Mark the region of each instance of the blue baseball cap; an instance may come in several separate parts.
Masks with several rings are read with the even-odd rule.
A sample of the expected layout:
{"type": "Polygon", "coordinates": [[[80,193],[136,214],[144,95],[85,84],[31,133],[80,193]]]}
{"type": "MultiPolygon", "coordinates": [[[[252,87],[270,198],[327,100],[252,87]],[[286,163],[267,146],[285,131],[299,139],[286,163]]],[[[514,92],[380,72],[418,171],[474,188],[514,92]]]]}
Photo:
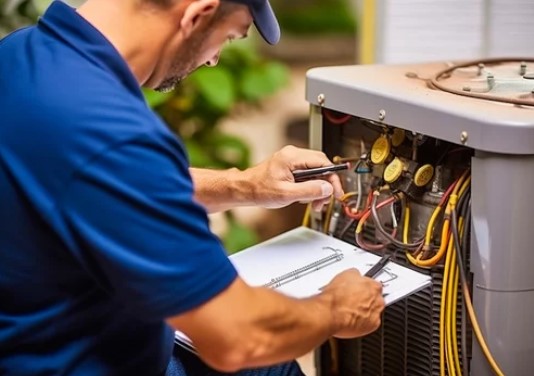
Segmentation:
{"type": "Polygon", "coordinates": [[[243,4],[248,6],[254,21],[254,23],[258,31],[265,41],[272,45],[278,43],[280,36],[280,28],[277,19],[268,0],[227,0],[237,3],[243,4]]]}

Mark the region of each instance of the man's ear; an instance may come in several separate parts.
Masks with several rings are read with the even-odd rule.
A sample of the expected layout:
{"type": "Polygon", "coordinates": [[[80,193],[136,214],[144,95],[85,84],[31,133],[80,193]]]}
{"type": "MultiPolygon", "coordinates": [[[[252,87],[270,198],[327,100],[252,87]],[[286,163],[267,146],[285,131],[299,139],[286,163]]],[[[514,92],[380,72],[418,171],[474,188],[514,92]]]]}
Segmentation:
{"type": "Polygon", "coordinates": [[[210,19],[216,12],[220,2],[220,0],[196,0],[189,3],[180,22],[180,28],[185,37],[190,36],[197,27],[210,19]]]}

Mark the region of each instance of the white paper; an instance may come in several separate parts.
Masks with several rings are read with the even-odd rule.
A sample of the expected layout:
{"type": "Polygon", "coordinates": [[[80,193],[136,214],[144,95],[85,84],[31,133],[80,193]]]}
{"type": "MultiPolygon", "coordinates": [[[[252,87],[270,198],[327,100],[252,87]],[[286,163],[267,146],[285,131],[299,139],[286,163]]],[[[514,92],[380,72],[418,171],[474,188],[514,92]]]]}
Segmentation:
{"type": "MultiPolygon", "coordinates": [[[[278,286],[271,287],[282,293],[299,298],[308,297],[319,293],[321,288],[331,281],[334,276],[343,271],[352,268],[358,269],[362,275],[374,265],[381,257],[356,247],[348,243],[304,227],[299,227],[274,238],[231,256],[230,259],[243,279],[252,286],[259,286],[267,284],[278,277],[321,260],[338,255],[339,259],[318,265],[319,269],[312,269],[285,280],[278,286]]],[[[431,277],[394,263],[390,261],[375,279],[382,282],[386,305],[391,304],[430,285],[431,277]]]]}
{"type": "MultiPolygon", "coordinates": [[[[230,256],[230,260],[236,268],[241,278],[252,286],[261,286],[271,283],[271,288],[281,293],[298,298],[308,297],[319,293],[321,288],[330,282],[334,276],[343,271],[352,268],[358,269],[363,276],[381,257],[337,239],[304,227],[300,227],[230,256]],[[277,278],[288,274],[292,276],[277,283],[277,278]],[[305,268],[311,265],[315,267],[305,268]]],[[[390,261],[375,279],[383,283],[384,302],[389,305],[430,285],[431,277],[394,263],[390,261]]],[[[191,341],[182,333],[176,332],[176,342],[189,350],[193,348],[191,341]]]]}

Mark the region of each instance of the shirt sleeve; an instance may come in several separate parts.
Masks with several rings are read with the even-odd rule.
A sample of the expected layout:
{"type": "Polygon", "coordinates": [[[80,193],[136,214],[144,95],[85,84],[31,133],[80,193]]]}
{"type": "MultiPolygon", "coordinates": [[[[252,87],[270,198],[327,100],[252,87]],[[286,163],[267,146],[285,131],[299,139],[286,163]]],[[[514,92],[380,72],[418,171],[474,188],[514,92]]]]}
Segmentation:
{"type": "Polygon", "coordinates": [[[94,159],[74,176],[60,202],[59,206],[71,239],[69,247],[84,268],[118,303],[123,305],[135,315],[148,320],[160,320],[192,309],[211,299],[225,289],[235,279],[237,274],[218,239],[210,230],[206,211],[193,200],[193,188],[185,155],[178,143],[156,141],[145,136],[112,148],[94,159]]]}

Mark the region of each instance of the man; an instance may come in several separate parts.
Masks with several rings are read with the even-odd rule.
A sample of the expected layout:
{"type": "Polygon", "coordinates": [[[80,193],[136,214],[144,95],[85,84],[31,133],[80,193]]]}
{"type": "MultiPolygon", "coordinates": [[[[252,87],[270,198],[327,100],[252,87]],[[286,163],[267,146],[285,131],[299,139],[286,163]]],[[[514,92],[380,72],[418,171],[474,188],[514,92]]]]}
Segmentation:
{"type": "Polygon", "coordinates": [[[266,161],[246,171],[209,171],[189,168],[183,146],[145,105],[139,85],[167,91],[199,65],[215,65],[225,40],[244,37],[253,21],[267,41],[276,44],[280,32],[267,0],[89,0],[77,11],[60,2],[54,2],[36,26],[15,32],[0,42],[0,234],[0,375],[157,375],[168,374],[215,375],[220,371],[246,375],[302,374],[294,362],[282,364],[314,348],[330,336],[356,337],[377,329],[383,307],[380,284],[352,270],[341,273],[316,297],[300,300],[289,298],[269,289],[250,287],[240,279],[208,225],[206,213],[244,204],[278,208],[296,201],[314,201],[318,208],[331,194],[341,194],[338,178],[295,184],[291,170],[331,164],[322,153],[286,147],[266,161]],[[200,357],[178,349],[173,352],[173,328],[191,337],[200,357]]]}

